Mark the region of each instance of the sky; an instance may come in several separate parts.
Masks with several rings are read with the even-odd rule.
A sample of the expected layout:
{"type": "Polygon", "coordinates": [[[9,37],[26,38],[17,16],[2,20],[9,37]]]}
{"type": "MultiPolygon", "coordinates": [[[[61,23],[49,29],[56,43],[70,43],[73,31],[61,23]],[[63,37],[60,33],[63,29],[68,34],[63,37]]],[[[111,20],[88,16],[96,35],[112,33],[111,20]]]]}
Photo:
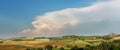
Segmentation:
{"type": "Polygon", "coordinates": [[[118,0],[0,0],[0,39],[3,38],[23,37],[26,36],[26,37],[49,36],[54,36],[71,35],[105,35],[111,33],[120,33],[120,19],[120,5],[119,7],[120,1],[118,0]]]}

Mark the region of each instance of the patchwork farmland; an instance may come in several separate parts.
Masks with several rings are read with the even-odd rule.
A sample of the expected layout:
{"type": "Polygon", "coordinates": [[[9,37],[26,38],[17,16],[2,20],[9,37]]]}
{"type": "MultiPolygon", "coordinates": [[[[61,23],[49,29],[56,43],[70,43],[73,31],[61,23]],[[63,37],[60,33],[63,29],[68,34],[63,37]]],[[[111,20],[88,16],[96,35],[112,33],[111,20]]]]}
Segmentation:
{"type": "Polygon", "coordinates": [[[103,42],[106,43],[114,44],[115,46],[119,46],[120,42],[119,44],[120,38],[119,39],[120,35],[118,35],[114,34],[116,35],[112,35],[98,36],[78,36],[72,35],[57,37],[43,37],[45,38],[41,37],[34,37],[36,38],[25,37],[13,38],[9,39],[1,40],[0,45],[0,50],[9,50],[7,49],[12,50],[27,50],[27,48],[29,48],[35,50],[36,49],[37,50],[37,48],[42,48],[42,50],[45,50],[45,46],[50,45],[53,47],[53,50],[58,50],[62,47],[66,50],[71,50],[72,47],[77,46],[79,48],[83,48],[85,49],[83,50],[87,50],[84,48],[88,47],[96,47],[93,49],[100,49],[100,46],[103,42]]]}

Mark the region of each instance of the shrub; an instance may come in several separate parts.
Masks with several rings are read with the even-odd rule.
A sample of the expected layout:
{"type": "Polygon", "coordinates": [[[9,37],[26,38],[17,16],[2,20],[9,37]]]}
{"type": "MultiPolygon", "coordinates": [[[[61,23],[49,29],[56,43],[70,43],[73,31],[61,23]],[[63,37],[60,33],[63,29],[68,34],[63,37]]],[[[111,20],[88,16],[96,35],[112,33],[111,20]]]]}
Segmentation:
{"type": "Polygon", "coordinates": [[[60,50],[64,50],[63,46],[62,48],[61,46],[60,50]]]}
{"type": "Polygon", "coordinates": [[[74,47],[71,45],[66,45],[67,49],[68,48],[74,47]]]}
{"type": "Polygon", "coordinates": [[[43,50],[43,48],[39,48],[36,50],[43,50]]]}
{"type": "Polygon", "coordinates": [[[70,49],[72,50],[78,50],[80,49],[76,46],[75,46],[70,49]]]}
{"type": "Polygon", "coordinates": [[[45,45],[45,50],[52,50],[53,48],[53,46],[51,45],[47,45],[46,47],[45,45]]]}

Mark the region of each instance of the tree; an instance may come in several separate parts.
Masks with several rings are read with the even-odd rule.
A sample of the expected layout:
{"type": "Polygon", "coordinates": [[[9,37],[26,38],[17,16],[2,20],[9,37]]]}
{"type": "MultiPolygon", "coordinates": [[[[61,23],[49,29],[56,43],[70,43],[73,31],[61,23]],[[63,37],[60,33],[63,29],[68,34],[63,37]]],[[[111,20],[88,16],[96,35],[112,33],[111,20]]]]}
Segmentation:
{"type": "Polygon", "coordinates": [[[64,50],[63,46],[62,48],[61,46],[60,50],[64,50]]]}
{"type": "Polygon", "coordinates": [[[75,44],[75,46],[70,49],[72,50],[79,50],[79,49],[75,44]]]}
{"type": "Polygon", "coordinates": [[[113,46],[112,44],[109,48],[109,50],[113,50],[113,46]]]}
{"type": "Polygon", "coordinates": [[[58,46],[55,46],[56,49],[58,46]]]}
{"type": "Polygon", "coordinates": [[[38,48],[38,50],[44,50],[42,48],[38,48]]]}
{"type": "Polygon", "coordinates": [[[100,45],[100,49],[103,50],[110,50],[108,49],[112,47],[112,46],[109,44],[111,43],[106,42],[102,42],[100,45]],[[111,46],[111,47],[110,47],[110,46],[111,46]]]}
{"type": "Polygon", "coordinates": [[[83,50],[83,48],[79,48],[79,50],[83,50]]]}
{"type": "Polygon", "coordinates": [[[26,50],[30,50],[30,48],[26,48],[26,50]]]}
{"type": "Polygon", "coordinates": [[[46,47],[45,45],[45,50],[52,50],[53,48],[53,46],[51,45],[47,45],[46,47]]]}

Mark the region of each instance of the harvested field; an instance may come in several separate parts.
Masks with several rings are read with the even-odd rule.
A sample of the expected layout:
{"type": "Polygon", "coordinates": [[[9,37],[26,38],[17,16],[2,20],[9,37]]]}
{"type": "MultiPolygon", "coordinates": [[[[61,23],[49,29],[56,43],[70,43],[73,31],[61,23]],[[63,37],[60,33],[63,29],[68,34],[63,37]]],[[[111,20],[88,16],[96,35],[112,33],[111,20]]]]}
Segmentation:
{"type": "Polygon", "coordinates": [[[22,46],[14,45],[0,45],[0,50],[26,50],[26,47],[22,46]]]}

